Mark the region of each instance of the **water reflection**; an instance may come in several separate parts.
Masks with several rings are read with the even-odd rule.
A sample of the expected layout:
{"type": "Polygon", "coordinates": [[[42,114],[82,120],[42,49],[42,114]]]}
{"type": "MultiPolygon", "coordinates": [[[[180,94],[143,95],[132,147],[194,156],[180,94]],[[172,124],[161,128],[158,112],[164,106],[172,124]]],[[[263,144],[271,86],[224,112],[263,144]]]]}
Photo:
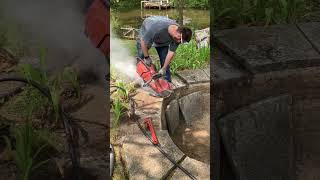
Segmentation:
{"type": "Polygon", "coordinates": [[[169,18],[174,19],[178,22],[182,20],[184,25],[188,26],[193,29],[203,29],[209,27],[210,23],[210,15],[208,10],[186,9],[179,13],[178,9],[166,9],[162,10],[154,9],[142,9],[138,8],[133,10],[117,12],[114,14],[117,20],[118,25],[118,29],[117,34],[123,36],[125,33],[130,36],[130,33],[137,33],[133,32],[139,29],[144,19],[150,16],[165,16],[169,18]],[[131,30],[128,33],[128,27],[131,30]],[[181,19],[181,14],[183,15],[181,19]]]}

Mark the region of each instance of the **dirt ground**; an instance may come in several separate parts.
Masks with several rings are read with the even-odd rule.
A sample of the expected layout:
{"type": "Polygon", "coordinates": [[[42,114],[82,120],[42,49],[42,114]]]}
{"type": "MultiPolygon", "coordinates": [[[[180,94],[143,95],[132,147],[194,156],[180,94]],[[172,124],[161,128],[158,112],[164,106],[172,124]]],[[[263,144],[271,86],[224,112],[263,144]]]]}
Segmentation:
{"type": "Polygon", "coordinates": [[[210,129],[207,127],[210,127],[210,119],[209,114],[202,118],[192,124],[192,126],[188,126],[185,124],[181,125],[173,135],[172,137],[174,142],[187,156],[205,163],[209,164],[210,162],[210,129]]]}

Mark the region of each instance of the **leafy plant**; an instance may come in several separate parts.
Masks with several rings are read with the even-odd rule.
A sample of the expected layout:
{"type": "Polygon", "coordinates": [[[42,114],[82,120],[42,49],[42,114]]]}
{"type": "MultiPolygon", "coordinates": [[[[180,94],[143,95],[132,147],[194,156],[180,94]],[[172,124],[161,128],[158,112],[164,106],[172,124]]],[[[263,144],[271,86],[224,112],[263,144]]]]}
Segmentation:
{"type": "Polygon", "coordinates": [[[61,87],[61,77],[62,76],[58,75],[49,88],[50,92],[52,105],[54,110],[55,118],[56,125],[58,123],[58,119],[60,116],[60,111],[59,107],[60,103],[60,98],[63,91],[61,87]]]}
{"type": "MultiPolygon", "coordinates": [[[[80,98],[80,86],[76,72],[71,68],[67,67],[65,68],[63,72],[56,75],[52,78],[49,80],[46,70],[46,62],[45,64],[46,51],[44,48],[40,48],[39,58],[40,60],[40,67],[35,67],[29,64],[22,64],[20,70],[24,76],[28,81],[32,81],[37,83],[43,88],[49,90],[50,96],[50,101],[52,104],[55,117],[57,123],[60,113],[59,106],[60,102],[60,98],[64,90],[62,86],[62,81],[66,81],[70,82],[76,94],[77,98],[81,99],[80,98]]],[[[35,97],[33,97],[32,101],[38,100],[42,100],[44,102],[38,102],[37,105],[41,104],[45,104],[48,102],[46,98],[39,98],[35,97]]],[[[43,95],[41,95],[38,91],[38,95],[43,97],[43,95]]],[[[34,90],[37,91],[39,90],[34,90]]],[[[40,107],[42,106],[37,106],[40,107]]]]}
{"type": "Polygon", "coordinates": [[[125,107],[119,98],[115,98],[114,102],[113,103],[114,116],[113,125],[115,126],[119,126],[121,118],[123,117],[124,113],[125,107]]]}
{"type": "Polygon", "coordinates": [[[20,179],[25,180],[29,180],[31,173],[37,169],[50,161],[50,158],[45,160],[40,160],[39,156],[43,152],[44,148],[48,146],[49,142],[47,137],[41,136],[48,133],[43,133],[32,128],[32,124],[30,118],[32,113],[31,112],[25,123],[22,127],[18,127],[12,130],[15,141],[15,148],[12,147],[10,141],[8,137],[4,137],[8,148],[19,170],[20,174],[20,179]]]}
{"type": "Polygon", "coordinates": [[[175,56],[170,65],[171,72],[174,74],[178,72],[176,71],[187,69],[197,69],[202,68],[209,64],[210,54],[210,49],[209,47],[197,48],[195,40],[191,40],[188,44],[184,45],[180,45],[175,54],[175,56]]]}
{"type": "Polygon", "coordinates": [[[129,91],[126,85],[123,81],[119,81],[119,79],[116,83],[116,87],[117,86],[122,89],[118,89],[117,94],[121,99],[126,100],[127,100],[129,95],[129,91]]]}
{"type": "Polygon", "coordinates": [[[72,84],[74,91],[75,89],[76,96],[79,100],[80,98],[80,86],[77,74],[76,73],[72,68],[68,67],[66,67],[65,69],[64,67],[63,75],[64,79],[68,81],[72,84]]]}

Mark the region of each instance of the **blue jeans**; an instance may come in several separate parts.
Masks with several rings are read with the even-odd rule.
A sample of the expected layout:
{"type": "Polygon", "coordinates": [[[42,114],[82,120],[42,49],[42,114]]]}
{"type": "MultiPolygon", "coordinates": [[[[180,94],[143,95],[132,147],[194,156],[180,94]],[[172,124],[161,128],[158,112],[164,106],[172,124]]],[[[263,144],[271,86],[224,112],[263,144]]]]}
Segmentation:
{"type": "MultiPolygon", "coordinates": [[[[166,56],[167,56],[169,47],[167,46],[163,46],[165,47],[155,47],[158,54],[160,60],[160,64],[161,68],[162,68],[165,62],[166,56]]],[[[138,40],[136,45],[137,49],[137,56],[141,58],[142,60],[144,57],[144,56],[143,52],[141,48],[141,45],[139,41],[138,40]]],[[[167,68],[165,76],[165,79],[170,82],[171,82],[171,78],[170,65],[168,65],[167,68]]]]}

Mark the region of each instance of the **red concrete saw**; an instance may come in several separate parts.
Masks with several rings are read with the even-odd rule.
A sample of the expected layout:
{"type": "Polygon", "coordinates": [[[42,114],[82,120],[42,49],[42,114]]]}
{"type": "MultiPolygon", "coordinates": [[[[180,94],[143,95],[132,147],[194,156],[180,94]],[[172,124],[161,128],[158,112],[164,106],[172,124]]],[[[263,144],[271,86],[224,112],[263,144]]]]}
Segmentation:
{"type": "Polygon", "coordinates": [[[172,91],[172,86],[166,79],[165,80],[161,74],[157,73],[156,68],[154,64],[151,64],[151,66],[147,66],[143,61],[141,58],[137,57],[137,70],[136,70],[139,75],[143,80],[144,82],[143,87],[149,87],[155,92],[150,94],[153,96],[159,97],[163,98],[168,97],[171,95],[172,91]]]}

